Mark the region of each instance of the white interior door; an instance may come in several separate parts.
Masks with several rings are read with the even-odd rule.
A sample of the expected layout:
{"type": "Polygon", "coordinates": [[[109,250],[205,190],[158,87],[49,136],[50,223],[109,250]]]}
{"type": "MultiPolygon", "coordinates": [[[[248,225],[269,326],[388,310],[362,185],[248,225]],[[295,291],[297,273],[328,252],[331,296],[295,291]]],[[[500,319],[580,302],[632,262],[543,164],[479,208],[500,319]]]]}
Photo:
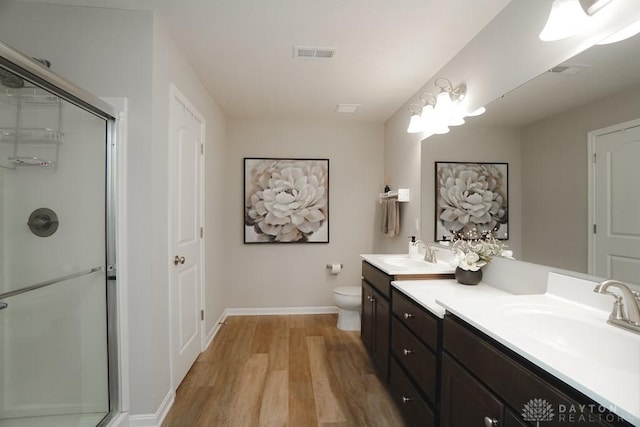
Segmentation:
{"type": "Polygon", "coordinates": [[[201,195],[202,182],[201,173],[201,157],[203,152],[204,130],[204,120],[177,89],[172,86],[171,91],[170,120],[170,249],[170,292],[172,367],[172,381],[174,389],[177,388],[199,354],[202,346],[202,330],[201,307],[202,294],[201,195]]]}
{"type": "Polygon", "coordinates": [[[637,187],[640,182],[640,122],[636,121],[621,125],[616,129],[607,133],[593,135],[592,148],[595,154],[593,171],[594,175],[593,185],[594,191],[594,231],[592,243],[593,248],[591,264],[593,268],[592,273],[600,277],[611,278],[626,282],[640,284],[640,194],[637,187]]]}

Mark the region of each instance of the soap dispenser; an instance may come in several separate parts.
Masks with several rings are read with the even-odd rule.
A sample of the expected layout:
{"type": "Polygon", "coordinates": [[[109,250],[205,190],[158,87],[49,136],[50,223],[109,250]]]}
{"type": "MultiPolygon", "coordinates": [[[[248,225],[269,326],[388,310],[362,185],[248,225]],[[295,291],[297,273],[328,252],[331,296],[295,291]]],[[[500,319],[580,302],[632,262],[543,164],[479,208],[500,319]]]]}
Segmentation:
{"type": "Polygon", "coordinates": [[[416,240],[416,236],[409,236],[410,242],[409,240],[408,253],[409,257],[419,256],[419,252],[418,254],[419,249],[416,240]]]}

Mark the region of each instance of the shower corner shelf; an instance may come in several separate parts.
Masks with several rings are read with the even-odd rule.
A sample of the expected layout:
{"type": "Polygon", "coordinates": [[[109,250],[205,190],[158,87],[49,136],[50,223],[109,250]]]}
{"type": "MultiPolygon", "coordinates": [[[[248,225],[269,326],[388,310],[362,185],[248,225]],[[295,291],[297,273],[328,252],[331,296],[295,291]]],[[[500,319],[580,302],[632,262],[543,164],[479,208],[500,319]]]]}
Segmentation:
{"type": "MultiPolygon", "coordinates": [[[[4,169],[13,169],[25,167],[55,169],[58,161],[59,147],[64,140],[64,134],[61,130],[62,120],[62,107],[63,103],[61,98],[41,88],[29,85],[19,88],[0,88],[0,101],[15,108],[15,127],[0,127],[0,147],[4,153],[1,157],[0,166],[4,169]],[[55,119],[48,114],[36,113],[44,127],[23,127],[23,107],[35,107],[51,107],[56,113],[55,119]]],[[[31,116],[31,110],[27,110],[31,116]]]]}
{"type": "Polygon", "coordinates": [[[22,128],[18,130],[14,128],[0,128],[0,143],[13,144],[59,144],[63,142],[64,138],[64,133],[60,131],[50,128],[22,128]]]}
{"type": "Polygon", "coordinates": [[[17,167],[36,167],[49,168],[55,166],[56,162],[36,157],[26,157],[9,157],[9,162],[17,167]]]}
{"type": "Polygon", "coordinates": [[[12,88],[2,87],[0,90],[0,101],[10,105],[51,106],[56,106],[61,105],[61,98],[46,91],[46,90],[33,86],[25,86],[21,88],[12,88]]]}

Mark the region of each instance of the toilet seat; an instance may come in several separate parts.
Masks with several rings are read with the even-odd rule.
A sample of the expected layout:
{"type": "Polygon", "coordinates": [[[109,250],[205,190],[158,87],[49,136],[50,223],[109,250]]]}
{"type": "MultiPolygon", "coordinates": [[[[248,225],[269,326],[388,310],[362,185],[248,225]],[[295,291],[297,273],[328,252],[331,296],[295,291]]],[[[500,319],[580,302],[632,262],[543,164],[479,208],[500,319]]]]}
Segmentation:
{"type": "Polygon", "coordinates": [[[353,286],[351,287],[338,287],[334,289],[334,293],[341,295],[348,296],[360,296],[361,294],[361,289],[362,288],[353,286]]]}

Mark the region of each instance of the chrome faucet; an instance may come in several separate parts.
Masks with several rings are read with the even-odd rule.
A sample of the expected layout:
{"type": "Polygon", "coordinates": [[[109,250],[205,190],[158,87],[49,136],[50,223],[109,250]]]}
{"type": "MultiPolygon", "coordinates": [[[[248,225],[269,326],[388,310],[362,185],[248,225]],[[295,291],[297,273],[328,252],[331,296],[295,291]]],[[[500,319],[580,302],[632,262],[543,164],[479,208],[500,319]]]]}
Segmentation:
{"type": "Polygon", "coordinates": [[[418,245],[424,246],[425,250],[424,261],[432,263],[437,263],[437,249],[433,248],[432,245],[430,245],[420,240],[417,240],[415,244],[418,245]]]}
{"type": "Polygon", "coordinates": [[[632,290],[626,285],[618,281],[609,279],[600,283],[594,288],[594,292],[611,295],[615,298],[613,310],[609,317],[608,323],[617,326],[627,329],[640,334],[640,294],[632,290]],[[620,290],[622,295],[619,295],[608,290],[611,286],[620,290]]]}

